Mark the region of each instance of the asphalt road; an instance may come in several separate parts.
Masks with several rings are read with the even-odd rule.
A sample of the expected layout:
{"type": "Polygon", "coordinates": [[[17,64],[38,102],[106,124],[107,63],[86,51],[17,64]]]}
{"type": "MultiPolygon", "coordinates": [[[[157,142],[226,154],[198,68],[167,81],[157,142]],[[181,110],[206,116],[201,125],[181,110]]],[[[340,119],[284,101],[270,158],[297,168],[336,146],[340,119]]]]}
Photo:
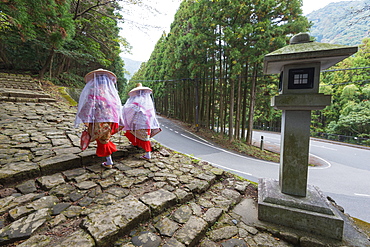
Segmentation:
{"type": "MultiPolygon", "coordinates": [[[[312,139],[310,143],[310,154],[321,160],[322,166],[318,167],[310,167],[309,172],[308,183],[316,186],[326,195],[334,199],[338,205],[342,206],[349,215],[370,223],[370,150],[341,145],[319,141],[312,139]]],[[[161,117],[157,117],[163,131],[153,138],[163,145],[181,153],[187,154],[206,161],[215,165],[257,183],[259,178],[269,178],[278,179],[279,169],[278,163],[264,161],[245,156],[232,151],[223,149],[214,145],[190,132],[183,129],[170,120],[161,117]]],[[[261,135],[264,135],[264,145],[280,145],[280,137],[279,133],[269,132],[253,132],[253,138],[255,142],[259,141],[261,135]]]]}

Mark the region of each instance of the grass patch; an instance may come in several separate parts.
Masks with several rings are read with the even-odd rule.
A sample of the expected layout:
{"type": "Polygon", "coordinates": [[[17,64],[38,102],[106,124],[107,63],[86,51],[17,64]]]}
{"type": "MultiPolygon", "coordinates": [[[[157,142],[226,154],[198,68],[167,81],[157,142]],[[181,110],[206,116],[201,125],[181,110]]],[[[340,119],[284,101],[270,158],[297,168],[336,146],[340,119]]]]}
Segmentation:
{"type": "Polygon", "coordinates": [[[206,129],[199,129],[197,132],[195,127],[178,121],[175,121],[189,131],[223,148],[235,151],[235,152],[263,160],[270,161],[278,163],[280,162],[280,154],[276,153],[266,150],[262,150],[255,146],[246,144],[245,141],[239,140],[235,140],[231,142],[228,140],[228,136],[206,129]]]}

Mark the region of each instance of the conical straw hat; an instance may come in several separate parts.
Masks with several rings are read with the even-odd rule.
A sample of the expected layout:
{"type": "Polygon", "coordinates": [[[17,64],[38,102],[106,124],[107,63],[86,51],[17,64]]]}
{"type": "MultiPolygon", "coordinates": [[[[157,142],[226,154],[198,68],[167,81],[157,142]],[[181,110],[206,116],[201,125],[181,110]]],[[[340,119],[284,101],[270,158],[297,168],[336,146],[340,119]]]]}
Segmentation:
{"type": "Polygon", "coordinates": [[[143,87],[141,83],[138,83],[135,88],[131,90],[128,94],[130,95],[128,96],[132,96],[132,93],[136,91],[143,90],[149,90],[147,91],[152,92],[152,89],[148,87],[143,87]]]}
{"type": "Polygon", "coordinates": [[[99,68],[101,69],[99,69],[92,71],[85,75],[84,80],[85,78],[85,83],[89,82],[92,78],[93,80],[94,74],[98,75],[104,74],[108,75],[116,84],[117,79],[116,75],[113,72],[106,70],[99,68]]]}

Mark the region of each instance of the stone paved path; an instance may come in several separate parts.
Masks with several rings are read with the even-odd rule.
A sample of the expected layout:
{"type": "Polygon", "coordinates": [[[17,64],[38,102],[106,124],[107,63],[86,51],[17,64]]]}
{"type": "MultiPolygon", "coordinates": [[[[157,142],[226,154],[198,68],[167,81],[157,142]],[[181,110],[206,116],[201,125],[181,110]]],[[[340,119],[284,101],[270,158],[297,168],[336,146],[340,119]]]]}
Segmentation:
{"type": "Polygon", "coordinates": [[[132,147],[124,137],[118,136],[113,140],[119,148],[114,157],[115,165],[113,169],[106,169],[100,166],[102,159],[95,156],[94,144],[82,153],[79,147],[79,136],[81,130],[72,128],[74,119],[75,109],[59,102],[21,101],[7,99],[0,102],[0,246],[55,246],[120,246],[167,247],[200,246],[204,247],[261,246],[370,246],[366,236],[351,226],[349,217],[345,215],[349,226],[342,242],[325,239],[305,233],[258,221],[257,217],[256,202],[257,190],[256,185],[206,163],[164,148],[158,144],[154,145],[153,159],[149,161],[141,160],[142,150],[132,147]]]}

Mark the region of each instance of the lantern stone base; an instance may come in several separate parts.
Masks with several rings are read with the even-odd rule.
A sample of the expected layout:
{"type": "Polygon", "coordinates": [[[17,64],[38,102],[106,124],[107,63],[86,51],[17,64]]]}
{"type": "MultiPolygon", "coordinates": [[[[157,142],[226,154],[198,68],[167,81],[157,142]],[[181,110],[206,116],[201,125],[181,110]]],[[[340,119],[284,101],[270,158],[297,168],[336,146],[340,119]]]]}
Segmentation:
{"type": "Polygon", "coordinates": [[[307,190],[307,195],[304,197],[293,196],[285,194],[280,191],[279,183],[277,180],[269,179],[260,179],[258,189],[258,219],[264,221],[281,225],[308,232],[339,240],[341,240],[343,236],[344,221],[343,220],[338,213],[317,187],[308,185],[307,190]]]}

